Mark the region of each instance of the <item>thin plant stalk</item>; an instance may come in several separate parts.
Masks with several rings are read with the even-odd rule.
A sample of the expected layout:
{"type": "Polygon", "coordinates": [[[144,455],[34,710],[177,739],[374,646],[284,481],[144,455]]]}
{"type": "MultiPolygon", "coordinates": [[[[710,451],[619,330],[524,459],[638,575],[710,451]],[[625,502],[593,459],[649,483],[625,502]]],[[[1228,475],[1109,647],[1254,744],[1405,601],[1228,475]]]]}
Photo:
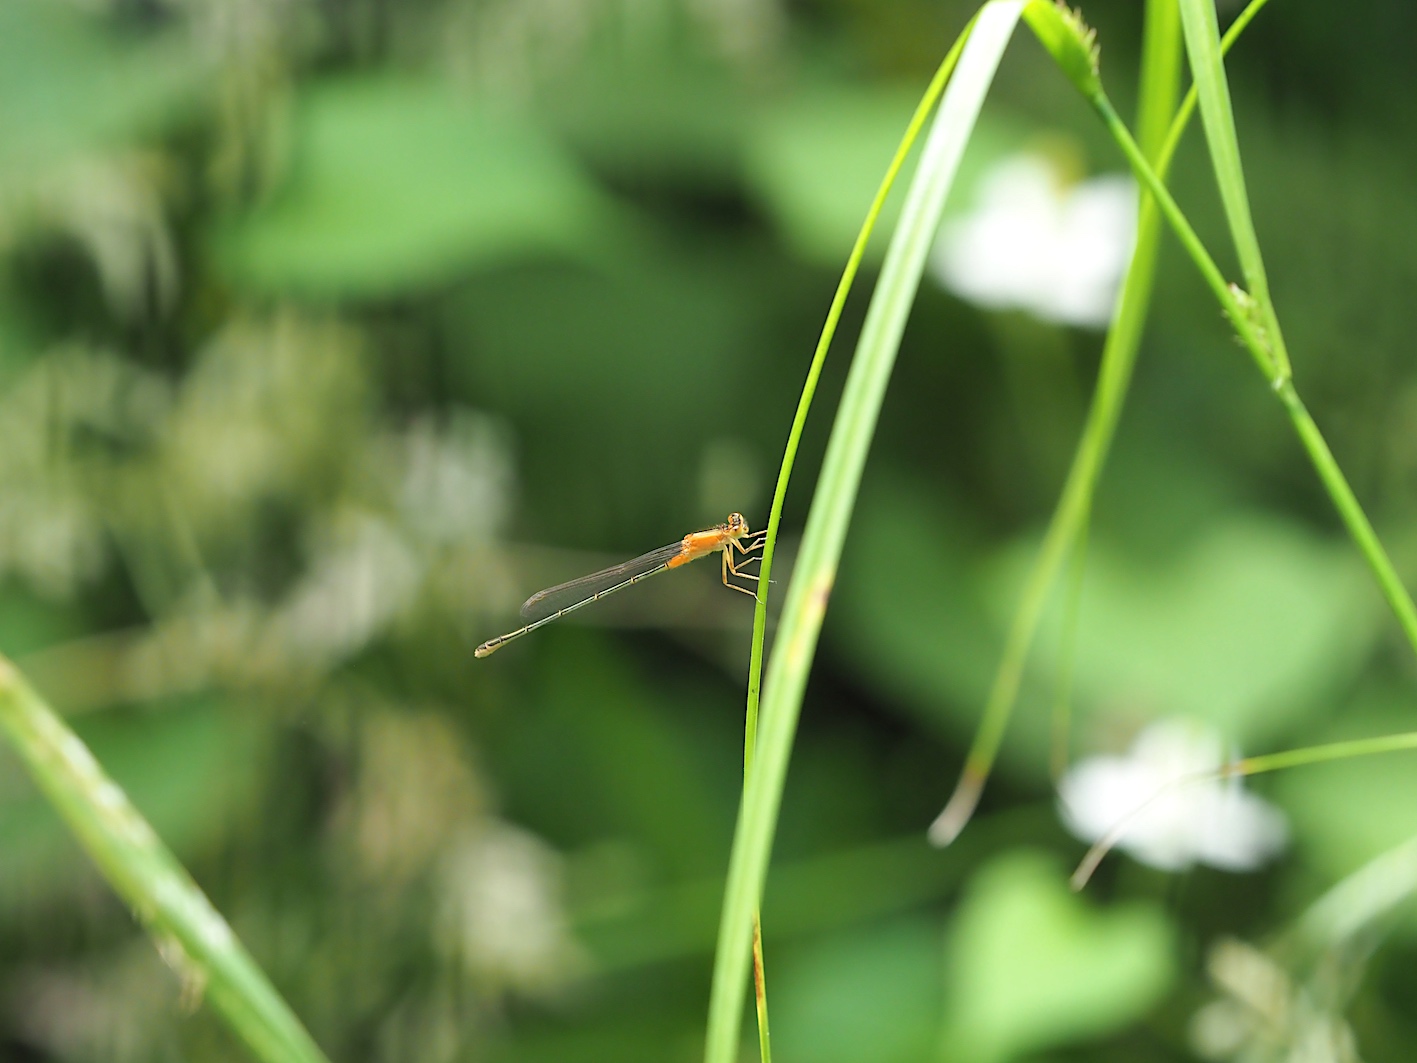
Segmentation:
{"type": "Polygon", "coordinates": [[[1412,648],[1417,652],[1417,610],[1355,495],[1293,384],[1292,371],[1268,285],[1257,238],[1250,215],[1222,51],[1218,43],[1214,9],[1206,0],[1179,0],[1187,46],[1200,99],[1203,121],[1218,185],[1249,290],[1240,295],[1255,328],[1242,336],[1258,357],[1261,344],[1270,362],[1271,384],[1342,519],[1368,563],[1412,648]]]}
{"type": "Polygon", "coordinates": [[[1138,149],[1104,94],[1092,101],[1138,175],[1154,193],[1170,225],[1217,298],[1258,367],[1270,381],[1318,475],[1345,526],[1366,561],[1413,649],[1417,653],[1417,609],[1318,427],[1299,396],[1291,377],[1281,373],[1265,342],[1265,331],[1253,312],[1253,303],[1243,291],[1228,284],[1177,206],[1138,149]]]}
{"type": "Polygon", "coordinates": [[[752,916],[760,900],[801,701],[880,406],[943,204],[994,71],[1024,7],[1023,0],[990,0],[973,23],[925,147],[883,266],[837,413],[765,679],[761,727],[734,838],[718,941],[706,1041],[706,1063],[729,1063],[735,1056],[750,957],[752,916]]]}
{"type": "MultiPolygon", "coordinates": [[[[1074,460],[1007,633],[1004,651],[960,779],[944,810],[930,828],[930,839],[937,845],[949,845],[970,820],[991,770],[1020,690],[1023,670],[1050,594],[1066,559],[1076,548],[1091,511],[1094,494],[1125,399],[1147,311],[1159,243],[1160,213],[1154,198],[1144,189],[1138,218],[1137,244],[1119,299],[1118,309],[1104,346],[1096,391],[1074,460]]],[[[1152,151],[1158,118],[1169,113],[1167,84],[1174,85],[1180,42],[1178,10],[1170,0],[1149,0],[1140,110],[1143,151],[1163,181],[1198,101],[1194,84],[1183,99],[1160,146],[1152,151]]],[[[1269,0],[1252,0],[1227,30],[1220,49],[1225,53],[1269,0]]]]}
{"type": "Polygon", "coordinates": [[[1090,508],[1083,515],[1071,549],[1072,557],[1068,575],[1062,630],[1059,640],[1059,667],[1055,682],[1052,712],[1052,747],[1050,757],[1050,774],[1056,783],[1066,773],[1070,758],[1072,704],[1071,691],[1082,596],[1085,578],[1090,508]]]}
{"type": "MultiPolygon", "coordinates": [[[[1006,635],[1004,650],[973,742],[952,796],[930,828],[929,839],[938,846],[950,845],[971,818],[992,767],[1018,697],[1024,668],[1053,586],[1066,559],[1077,550],[1092,507],[1092,499],[1124,405],[1150,301],[1161,229],[1159,215],[1151,197],[1143,194],[1139,207],[1136,244],[1104,348],[1096,388],[1081,438],[1061,494],[1006,635]]],[[[1180,135],[1180,123],[1171,121],[1179,83],[1180,32],[1175,6],[1168,0],[1149,0],[1139,109],[1145,134],[1163,173],[1180,135]],[[1163,135],[1170,121],[1171,135],[1163,135]]]]}
{"type": "Polygon", "coordinates": [[[118,786],[104,772],[82,741],[69,729],[6,658],[0,656],[0,726],[43,791],[111,885],[148,930],[162,954],[192,990],[204,994],[257,1058],[273,1063],[326,1063],[324,1055],[216,910],[118,786]]]}
{"type": "Polygon", "coordinates": [[[1290,361],[1269,290],[1268,279],[1249,204],[1228,84],[1225,75],[1214,0],[1180,0],[1179,7],[1186,45],[1219,190],[1249,296],[1257,305],[1278,378],[1291,375],[1290,361]]]}

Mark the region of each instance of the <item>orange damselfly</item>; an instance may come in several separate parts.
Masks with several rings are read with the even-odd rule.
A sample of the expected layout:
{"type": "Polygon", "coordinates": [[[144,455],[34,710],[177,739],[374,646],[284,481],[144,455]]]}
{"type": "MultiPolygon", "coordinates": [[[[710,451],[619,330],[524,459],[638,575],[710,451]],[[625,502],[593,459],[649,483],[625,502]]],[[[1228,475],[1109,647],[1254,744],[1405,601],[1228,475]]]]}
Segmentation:
{"type": "Polygon", "coordinates": [[[747,556],[762,544],[763,534],[750,538],[748,524],[740,513],[731,513],[725,523],[709,529],[689,533],[680,540],[620,564],[537,592],[521,606],[521,615],[531,621],[522,627],[483,643],[475,651],[476,658],[486,657],[508,643],[587,605],[665,571],[676,568],[717,551],[722,552],[722,577],[725,586],[756,597],[755,591],[729,583],[730,574],[755,582],[758,576],[740,571],[739,566],[758,559],[747,556]]]}

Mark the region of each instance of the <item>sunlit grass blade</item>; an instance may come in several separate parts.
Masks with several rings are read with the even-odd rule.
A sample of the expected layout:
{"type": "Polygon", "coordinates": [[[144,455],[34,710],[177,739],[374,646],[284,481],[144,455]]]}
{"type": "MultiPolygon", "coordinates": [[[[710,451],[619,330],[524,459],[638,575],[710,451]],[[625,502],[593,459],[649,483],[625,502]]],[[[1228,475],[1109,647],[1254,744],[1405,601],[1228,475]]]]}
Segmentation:
{"type": "Polygon", "coordinates": [[[1234,327],[1237,334],[1286,411],[1300,441],[1352,540],[1358,547],[1413,649],[1417,652],[1417,607],[1402,583],[1386,551],[1320,431],[1288,376],[1274,378],[1274,365],[1253,300],[1241,290],[1229,284],[1152,167],[1147,162],[1105,94],[1098,93],[1091,101],[1139,178],[1155,197],[1166,219],[1234,327]]]}
{"type": "Polygon", "coordinates": [[[752,917],[761,895],[800,706],[862,472],[900,340],[949,189],[998,62],[1022,11],[1022,0],[994,0],[983,8],[972,28],[924,148],[872,299],[835,420],[780,622],[775,647],[765,681],[761,726],[735,833],[718,942],[706,1041],[708,1063],[727,1063],[735,1057],[750,958],[752,917]]]}
{"type": "MultiPolygon", "coordinates": [[[[771,589],[771,571],[782,513],[800,441],[815,394],[816,387],[845,304],[877,222],[897,178],[954,69],[973,24],[973,18],[942,61],[914,113],[870,205],[836,289],[806,377],[786,443],[765,532],[759,571],[759,590],[756,598],[745,719],[744,760],[744,789],[751,770],[756,747],[768,599],[771,589]]],[[[760,914],[756,908],[752,916],[753,970],[760,1053],[763,1063],[770,1063],[771,1044],[760,914]]]]}
{"type": "MultiPolygon", "coordinates": [[[[762,671],[766,637],[767,606],[772,584],[770,579],[781,518],[795,460],[820,376],[846,301],[889,193],[946,85],[974,23],[972,19],[940,64],[914,113],[870,205],[863,224],[854,243],[835,292],[806,377],[786,443],[770,509],[761,556],[751,649],[745,720],[744,763],[744,788],[750,773],[756,747],[762,671]]],[[[771,1058],[760,913],[753,911],[753,966],[759,1027],[760,1055],[765,1063],[771,1058]]]]}
{"type": "Polygon", "coordinates": [[[751,768],[759,706],[768,599],[771,591],[770,576],[783,509],[797,453],[824,363],[848,296],[884,205],[906,160],[957,63],[961,51],[978,15],[967,25],[938,68],[915,111],[880,184],[852,248],[837,287],[807,373],[786,444],[771,505],[759,570],[760,578],[754,620],[747,700],[747,739],[745,746],[745,778],[751,768]]]}
{"type": "Polygon", "coordinates": [[[81,741],[44,702],[8,660],[0,656],[0,726],[26,764],[39,787],[62,816],[111,885],[150,932],[163,954],[193,988],[204,993],[256,1056],[271,1063],[322,1063],[326,1058],[209,901],[81,741]]]}
{"type": "Polygon", "coordinates": [[[1230,94],[1225,73],[1214,0],[1180,0],[1179,4],[1186,46],[1200,105],[1202,120],[1221,198],[1249,294],[1257,305],[1274,365],[1276,379],[1289,377],[1292,369],[1270,295],[1267,276],[1249,204],[1230,94]]]}
{"type": "MultiPolygon", "coordinates": [[[[1153,198],[1141,197],[1136,244],[1104,348],[1096,387],[1083,433],[1057,505],[1008,630],[1005,645],[975,738],[952,796],[929,830],[935,845],[950,845],[971,818],[992,767],[1020,690],[1023,672],[1047,601],[1065,560],[1079,548],[1079,537],[1088,520],[1095,490],[1125,402],[1150,300],[1160,235],[1160,221],[1153,198]]],[[[1143,130],[1163,172],[1179,132],[1163,140],[1178,91],[1180,36],[1174,5],[1167,0],[1151,0],[1148,6],[1147,34],[1140,103],[1143,130]]]]}
{"type": "MultiPolygon", "coordinates": [[[[1149,300],[1160,223],[1158,205],[1144,179],[1135,250],[1103,352],[1098,382],[1081,440],[1059,500],[1010,625],[1003,656],[961,778],[946,807],[930,829],[935,844],[949,844],[967,824],[989,775],[1020,688],[1023,670],[1048,597],[1064,562],[1078,547],[1078,538],[1086,525],[1096,487],[1128,387],[1149,300]]],[[[1162,115],[1169,115],[1168,97],[1159,88],[1175,79],[1175,59],[1180,43],[1177,9],[1169,0],[1149,0],[1141,98],[1139,154],[1156,161],[1150,171],[1162,182],[1197,103],[1197,86],[1190,87],[1159,146],[1154,138],[1162,115]]],[[[1250,326],[1243,309],[1207,256],[1199,264],[1240,331],[1250,326]]],[[[1269,0],[1253,0],[1232,23],[1219,47],[1224,55],[1269,0]]],[[[1098,80],[1085,76],[1080,86],[1100,109],[1111,112],[1098,80]]],[[[1405,615],[1400,596],[1390,591],[1391,581],[1379,576],[1400,619],[1405,615]]],[[[1167,196],[1168,216],[1175,227],[1179,213],[1167,196]]],[[[1181,217],[1179,234],[1184,242],[1189,228],[1181,217]]],[[[1267,358],[1259,364],[1269,373],[1267,358]]],[[[1054,17],[1050,24],[1067,26],[1054,17]]]]}

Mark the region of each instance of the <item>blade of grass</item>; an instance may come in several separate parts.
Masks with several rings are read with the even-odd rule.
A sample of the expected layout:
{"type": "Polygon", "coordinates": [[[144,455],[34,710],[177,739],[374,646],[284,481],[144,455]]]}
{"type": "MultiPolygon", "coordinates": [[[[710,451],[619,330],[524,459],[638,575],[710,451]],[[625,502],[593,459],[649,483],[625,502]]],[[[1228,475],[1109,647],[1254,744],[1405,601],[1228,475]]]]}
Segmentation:
{"type": "Polygon", "coordinates": [[[800,706],[864,464],[903,330],[954,174],[998,62],[1021,13],[1024,0],[990,0],[974,23],[928,139],[878,280],[839,407],[785,603],[766,680],[761,727],[735,833],[719,935],[710,1004],[705,1057],[708,1063],[729,1063],[735,1054],[750,953],[750,927],[762,890],[800,706]]]}
{"type": "MultiPolygon", "coordinates": [[[[1150,300],[1160,235],[1160,220],[1152,197],[1144,194],[1140,202],[1136,243],[1102,355],[1098,380],[1083,433],[1055,510],[1008,631],[1004,648],[976,735],[953,794],[930,828],[929,839],[938,846],[950,845],[971,818],[992,767],[1018,696],[1023,671],[1048,599],[1064,562],[1075,550],[1092,508],[1092,499],[1124,405],[1150,300]]],[[[1139,109],[1147,138],[1163,173],[1179,135],[1179,126],[1172,122],[1172,135],[1163,139],[1178,93],[1180,38],[1174,3],[1169,0],[1149,0],[1139,109]]]]}
{"type": "Polygon", "coordinates": [[[1417,838],[1410,838],[1372,859],[1337,883],[1308,908],[1283,943],[1307,949],[1328,948],[1351,939],[1410,899],[1417,887],[1417,838]]]}
{"type": "Polygon", "coordinates": [[[1214,0],[1180,0],[1179,5],[1186,47],[1200,104],[1202,120],[1220,195],[1250,297],[1256,302],[1272,355],[1277,382],[1291,374],[1289,359],[1272,302],[1263,258],[1250,211],[1228,83],[1225,75],[1214,0]]]}
{"type": "Polygon", "coordinates": [[[958,61],[959,55],[976,22],[978,14],[968,23],[940,65],[916,109],[869,208],[865,220],[850,253],[832,301],[807,374],[787,440],[771,506],[759,574],[751,652],[747,700],[747,739],[745,743],[745,780],[751,769],[755,746],[764,653],[769,580],[785,499],[801,438],[824,363],[851,288],[881,212],[896,179],[958,61]]]}
{"type": "Polygon", "coordinates": [[[1071,556],[1065,593],[1062,628],[1058,646],[1059,664],[1054,685],[1051,728],[1050,775],[1055,784],[1063,777],[1069,766],[1072,722],[1072,704],[1071,697],[1076,644],[1085,574],[1091,506],[1090,501],[1069,548],[1071,556]]]}
{"type": "MultiPolygon", "coordinates": [[[[786,443],[772,502],[761,558],[753,628],[745,721],[744,762],[744,792],[751,769],[757,742],[761,682],[766,633],[767,604],[771,586],[771,573],[783,508],[801,438],[824,363],[843,310],[881,211],[907,158],[956,65],[962,49],[978,15],[969,22],[936,71],[912,117],[872,201],[836,289],[806,377],[786,443]]],[[[770,1063],[770,1040],[760,913],[755,909],[753,916],[753,968],[761,1063],[770,1063]]]]}
{"type": "Polygon", "coordinates": [[[1258,328],[1257,338],[1272,360],[1271,384],[1352,538],[1363,554],[1413,648],[1417,652],[1417,609],[1394,569],[1381,542],[1292,382],[1290,362],[1269,291],[1258,241],[1252,224],[1226,76],[1218,42],[1214,8],[1201,0],[1179,0],[1183,26],[1212,160],[1231,230],[1249,288],[1246,309],[1258,328]]]}
{"type": "MultiPolygon", "coordinates": [[[[1155,200],[1144,186],[1138,223],[1137,244],[1103,353],[1098,382],[1081,441],[1009,629],[1002,658],[979,727],[954,793],[930,830],[930,839],[937,845],[949,845],[970,820],[992,766],[1016,701],[1024,667],[1050,592],[1067,557],[1073,552],[1091,511],[1091,502],[1125,397],[1148,306],[1159,232],[1159,211],[1155,200]]],[[[1155,172],[1163,181],[1181,138],[1198,102],[1194,84],[1186,95],[1156,156],[1155,172]]],[[[1180,46],[1176,7],[1167,0],[1149,0],[1148,25],[1160,27],[1154,34],[1149,30],[1147,49],[1161,48],[1158,38],[1166,38],[1173,55],[1180,46]]],[[[1143,130],[1150,135],[1154,103],[1149,84],[1164,82],[1168,66],[1145,54],[1151,73],[1143,74],[1143,130]]],[[[1229,27],[1220,48],[1225,53],[1269,0],[1253,0],[1229,27]]],[[[1079,85],[1090,96],[1089,85],[1079,85]]]]}
{"type": "Polygon", "coordinates": [[[1252,298],[1235,286],[1229,285],[1172,198],[1140,152],[1120,118],[1100,88],[1090,99],[1139,177],[1155,195],[1164,216],[1212,290],[1252,358],[1272,386],[1343,523],[1362,554],[1412,648],[1417,652],[1417,608],[1398,576],[1391,561],[1326,442],[1288,376],[1278,376],[1252,298]]]}
{"type": "MultiPolygon", "coordinates": [[[[1320,431],[1293,384],[1291,366],[1269,290],[1262,259],[1249,208],[1230,98],[1217,33],[1213,6],[1203,0],[1180,0],[1182,20],[1212,160],[1231,230],[1250,291],[1244,295],[1243,309],[1255,326],[1251,335],[1241,334],[1258,359],[1262,348],[1270,361],[1271,384],[1342,519],[1369,566],[1413,649],[1417,652],[1417,610],[1320,431]]],[[[1207,267],[1193,254],[1204,273],[1207,267]]]]}
{"type": "Polygon", "coordinates": [[[82,742],[46,704],[8,660],[0,656],[0,726],[26,764],[35,781],[64,819],[106,878],[156,940],[159,950],[191,984],[203,989],[230,1026],[258,1058],[274,1063],[324,1063],[326,1058],[202,892],[115,783],[103,771],[82,742]]]}
{"type": "MultiPolygon", "coordinates": [[[[756,748],[770,578],[783,508],[801,438],[824,363],[843,310],[881,211],[907,158],[956,65],[961,50],[976,20],[972,18],[936,71],[912,117],[872,201],[836,289],[806,377],[786,443],[772,502],[759,568],[745,717],[744,766],[744,790],[751,771],[756,748]]],[[[762,1063],[770,1063],[770,1041],[760,914],[755,908],[753,916],[753,968],[762,1063]]]]}
{"type": "MultiPolygon", "coordinates": [[[[1146,0],[1138,101],[1138,142],[1148,159],[1158,160],[1165,149],[1168,131],[1175,116],[1180,80],[1181,48],[1178,10],[1172,0],[1146,0]]],[[[1068,765],[1072,714],[1072,682],[1095,481],[1100,477],[1115,428],[1114,421],[1085,503],[1079,527],[1072,534],[1067,553],[1071,554],[1053,707],[1051,773],[1055,780],[1061,778],[1068,765]]],[[[1144,323],[1147,314],[1160,233],[1159,219],[1148,195],[1139,202],[1136,242],[1124,282],[1136,274],[1138,283],[1122,286],[1114,319],[1135,318],[1144,323]]],[[[1139,350],[1141,329],[1110,329],[1101,362],[1111,374],[1110,360],[1128,366],[1118,403],[1120,408],[1129,389],[1130,371],[1139,350]],[[1124,337],[1132,340],[1129,347],[1119,344],[1124,337]]]]}

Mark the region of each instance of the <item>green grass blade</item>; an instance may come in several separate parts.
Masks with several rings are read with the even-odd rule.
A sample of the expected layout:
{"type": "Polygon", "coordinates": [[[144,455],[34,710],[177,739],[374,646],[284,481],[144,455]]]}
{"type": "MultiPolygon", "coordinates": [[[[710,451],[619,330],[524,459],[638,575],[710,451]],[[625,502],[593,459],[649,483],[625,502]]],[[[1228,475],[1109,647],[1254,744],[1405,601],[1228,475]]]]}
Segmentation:
{"type": "Polygon", "coordinates": [[[1090,500],[1068,547],[1071,556],[1066,582],[1062,623],[1058,646],[1059,664],[1054,682],[1051,724],[1050,776],[1055,783],[1066,773],[1070,760],[1072,721],[1072,686],[1082,595],[1085,581],[1089,526],[1091,518],[1090,500]]]}
{"type": "Polygon", "coordinates": [[[1202,112],[1202,119],[1220,194],[1249,294],[1259,309],[1276,380],[1288,378],[1292,370],[1271,300],[1266,272],[1249,205],[1228,83],[1226,78],[1213,0],[1179,0],[1185,41],[1202,112]]]}
{"type": "Polygon", "coordinates": [[[45,703],[8,660],[0,656],[0,726],[26,764],[38,786],[57,809],[105,877],[151,933],[162,952],[195,987],[202,988],[231,1027],[258,1058],[274,1063],[323,1063],[324,1055],[203,893],[78,738],[45,703]]]}
{"type": "Polygon", "coordinates": [[[1417,609],[1319,429],[1298,394],[1290,376],[1274,377],[1275,370],[1265,338],[1266,328],[1257,317],[1255,304],[1246,293],[1226,283],[1224,277],[1170,194],[1142,154],[1105,95],[1100,93],[1091,101],[1138,176],[1155,197],[1165,217],[1217,299],[1256,364],[1271,383],[1336,510],[1372,572],[1412,648],[1417,652],[1417,609]]]}
{"type": "MultiPolygon", "coordinates": [[[[820,376],[845,304],[877,222],[898,175],[954,69],[975,20],[971,20],[939,66],[912,117],[872,201],[842,273],[808,371],[787,440],[772,501],[759,568],[745,717],[744,763],[744,792],[756,749],[768,600],[771,589],[771,573],[785,500],[800,443],[820,376]]],[[[770,1063],[770,1036],[759,911],[753,911],[753,958],[761,1063],[770,1063]]]]}
{"type": "Polygon", "coordinates": [[[1253,775],[1331,761],[1417,749],[1417,732],[1404,732],[1385,736],[1347,740],[1243,758],[1223,769],[1219,775],[1253,775]]]}
{"type": "Polygon", "coordinates": [[[1262,257],[1249,210],[1231,104],[1218,39],[1213,5],[1204,0],[1179,0],[1183,26],[1215,172],[1232,233],[1250,291],[1246,313],[1256,327],[1239,331],[1258,359],[1262,351],[1270,360],[1271,383],[1337,510],[1368,563],[1413,648],[1417,651],[1417,610],[1322,435],[1292,384],[1290,363],[1267,284],[1262,257]]]}
{"type": "MultiPolygon", "coordinates": [[[[1180,140],[1194,113],[1198,101],[1197,86],[1193,83],[1188,90],[1176,114],[1163,146],[1155,156],[1157,173],[1164,179],[1180,140]]],[[[1232,22],[1221,41],[1220,47],[1221,57],[1225,56],[1242,33],[1270,0],[1250,0],[1250,2],[1232,22]]],[[[1145,126],[1139,126],[1139,142],[1148,157],[1152,157],[1145,135],[1145,126]]],[[[1170,4],[1174,13],[1178,15],[1180,11],[1170,4]]]]}
{"type": "MultiPolygon", "coordinates": [[[[1060,497],[1007,634],[1005,647],[977,732],[953,795],[930,828],[930,840],[937,845],[950,845],[971,818],[992,767],[1017,699],[1024,668],[1048,599],[1063,564],[1074,551],[1091,512],[1092,500],[1126,397],[1150,301],[1160,236],[1160,220],[1153,197],[1143,194],[1139,214],[1136,245],[1120,295],[1118,307],[1104,347],[1096,388],[1081,438],[1060,497]]],[[[1178,92],[1180,38],[1174,5],[1167,0],[1150,0],[1140,100],[1142,127],[1159,162],[1165,152],[1164,139],[1178,92]]]]}
{"type": "Polygon", "coordinates": [[[755,746],[771,572],[783,509],[801,438],[824,364],[845,304],[877,222],[895,181],[958,61],[959,55],[974,26],[975,15],[942,61],[914,113],[872,201],[836,289],[807,374],[787,440],[771,506],[760,567],[754,619],[747,701],[747,721],[744,762],[745,780],[751,768],[755,746]]]}
{"type": "Polygon", "coordinates": [[[776,644],[764,685],[763,709],[756,751],[736,829],[720,926],[707,1030],[707,1063],[728,1063],[735,1057],[750,956],[752,915],[761,895],[800,707],[860,479],[898,347],[947,194],[985,94],[1023,8],[1023,0],[993,0],[979,13],[924,149],[876,287],[839,406],[779,626],[776,644]]]}
{"type": "MultiPolygon", "coordinates": [[[[1079,447],[1007,635],[1005,648],[980,724],[955,791],[929,833],[935,844],[948,845],[966,825],[976,806],[1015,705],[1023,671],[1045,604],[1064,562],[1074,552],[1091,511],[1091,502],[1127,391],[1149,301],[1160,226],[1157,201],[1144,184],[1135,249],[1103,353],[1097,386],[1079,447]]],[[[1196,87],[1192,85],[1158,147],[1158,132],[1174,98],[1174,90],[1161,91],[1175,80],[1180,44],[1178,12],[1171,0],[1149,0],[1140,111],[1141,155],[1156,160],[1153,169],[1158,181],[1163,181],[1197,102],[1196,87]]],[[[1226,52],[1268,0],[1253,0],[1228,28],[1220,50],[1226,52]]],[[[1076,79],[1100,110],[1109,109],[1096,78],[1084,75],[1076,79]]],[[[1208,279],[1219,285],[1222,306],[1228,298],[1239,315],[1239,307],[1214,265],[1208,279]]],[[[1066,27],[1067,23],[1052,15],[1034,24],[1066,27]]]]}

